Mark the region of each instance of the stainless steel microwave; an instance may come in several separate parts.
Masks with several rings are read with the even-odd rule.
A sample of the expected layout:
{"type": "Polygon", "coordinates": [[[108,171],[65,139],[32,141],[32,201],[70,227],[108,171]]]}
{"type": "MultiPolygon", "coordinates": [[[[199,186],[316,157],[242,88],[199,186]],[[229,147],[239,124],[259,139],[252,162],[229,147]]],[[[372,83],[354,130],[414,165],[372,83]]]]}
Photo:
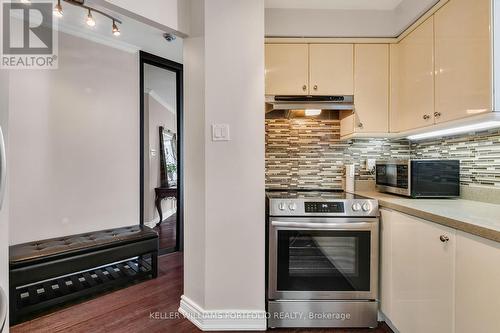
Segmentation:
{"type": "Polygon", "coordinates": [[[443,198],[450,197],[458,197],[460,194],[460,160],[416,160],[407,159],[403,160],[398,160],[376,161],[376,186],[378,191],[383,192],[387,192],[410,197],[417,198],[439,197],[443,198]]]}

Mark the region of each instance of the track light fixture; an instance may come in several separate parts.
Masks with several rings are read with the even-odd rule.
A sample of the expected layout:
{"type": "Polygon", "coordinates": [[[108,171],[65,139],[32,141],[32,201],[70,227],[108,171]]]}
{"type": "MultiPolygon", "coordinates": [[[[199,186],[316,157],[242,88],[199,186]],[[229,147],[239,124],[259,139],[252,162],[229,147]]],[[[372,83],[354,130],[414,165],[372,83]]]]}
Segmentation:
{"type": "Polygon", "coordinates": [[[53,13],[56,17],[61,17],[63,16],[63,12],[60,0],[58,0],[58,1],[54,8],[53,13]]]}
{"type": "Polygon", "coordinates": [[[88,9],[88,14],[86,20],[87,25],[91,26],[91,27],[95,26],[96,23],[92,15],[92,13],[90,9],[88,9]]]}
{"type": "Polygon", "coordinates": [[[120,36],[120,31],[117,25],[116,24],[116,23],[113,19],[112,30],[113,35],[118,36],[120,36]]]}
{"type": "MultiPolygon", "coordinates": [[[[120,30],[117,24],[121,24],[123,22],[118,19],[98,9],[85,5],[85,0],[63,0],[69,4],[86,9],[88,13],[85,21],[88,26],[93,27],[97,24],[92,14],[93,12],[98,13],[108,18],[112,21],[112,34],[115,36],[120,36],[120,30]]],[[[54,8],[54,14],[58,17],[62,17],[63,13],[61,4],[61,0],[58,1],[54,8]]]]}

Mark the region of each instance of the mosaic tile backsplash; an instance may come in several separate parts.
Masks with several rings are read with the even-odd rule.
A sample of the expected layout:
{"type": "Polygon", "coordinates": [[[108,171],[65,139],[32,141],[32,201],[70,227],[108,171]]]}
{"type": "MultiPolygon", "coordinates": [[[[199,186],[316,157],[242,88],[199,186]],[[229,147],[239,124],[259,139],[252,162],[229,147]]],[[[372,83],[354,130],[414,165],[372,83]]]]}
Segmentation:
{"type": "Polygon", "coordinates": [[[340,121],[336,119],[292,118],[290,119],[266,119],[266,187],[271,188],[318,188],[341,189],[345,164],[356,164],[356,178],[360,180],[374,179],[372,173],[366,169],[366,159],[413,158],[461,159],[461,184],[500,188],[500,129],[434,140],[411,143],[405,140],[393,141],[382,139],[359,139],[347,141],[340,141],[340,121]]]}
{"type": "Polygon", "coordinates": [[[290,119],[266,119],[266,187],[271,188],[311,188],[342,189],[342,183],[345,164],[356,164],[356,175],[358,179],[374,179],[373,175],[366,169],[366,159],[406,158],[410,157],[410,144],[406,141],[396,141],[390,142],[383,139],[369,139],[346,141],[340,141],[340,121],[336,119],[292,118],[290,119]]]}
{"type": "Polygon", "coordinates": [[[500,129],[486,131],[464,135],[443,138],[438,140],[417,142],[412,142],[411,146],[412,158],[428,158],[459,159],[461,162],[461,181],[462,185],[473,185],[500,188],[500,129]]]}

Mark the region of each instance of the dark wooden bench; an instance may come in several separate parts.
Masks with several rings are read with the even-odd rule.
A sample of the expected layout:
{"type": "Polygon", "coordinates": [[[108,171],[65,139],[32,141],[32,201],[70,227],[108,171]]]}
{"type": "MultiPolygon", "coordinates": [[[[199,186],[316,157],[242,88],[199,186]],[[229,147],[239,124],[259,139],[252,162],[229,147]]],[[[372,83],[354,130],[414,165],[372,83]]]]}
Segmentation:
{"type": "Polygon", "coordinates": [[[77,300],[83,297],[91,295],[139,280],[157,277],[158,243],[158,234],[150,228],[145,226],[132,226],[105,230],[49,239],[10,246],[9,250],[10,282],[10,320],[12,324],[19,323],[51,308],[77,300]]]}

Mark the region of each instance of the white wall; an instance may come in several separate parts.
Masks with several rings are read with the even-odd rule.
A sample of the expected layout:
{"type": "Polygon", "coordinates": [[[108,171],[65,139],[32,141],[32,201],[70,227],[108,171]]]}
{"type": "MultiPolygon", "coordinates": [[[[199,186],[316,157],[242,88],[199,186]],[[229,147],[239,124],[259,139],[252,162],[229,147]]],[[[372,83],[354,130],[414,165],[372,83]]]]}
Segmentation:
{"type": "Polygon", "coordinates": [[[265,12],[265,36],[290,37],[396,37],[438,1],[436,0],[403,0],[394,10],[346,10],[324,9],[299,9],[277,8],[267,8],[265,12]]]}
{"type": "Polygon", "coordinates": [[[138,56],[66,34],[59,33],[59,70],[26,70],[12,71],[10,79],[10,128],[9,132],[11,169],[9,180],[11,184],[10,199],[10,243],[15,244],[28,241],[115,227],[137,224],[139,216],[139,117],[138,56]]]}
{"type": "MultiPolygon", "coordinates": [[[[1,287],[8,298],[9,283],[8,281],[9,275],[8,259],[9,231],[9,189],[6,189],[2,208],[0,210],[0,289],[1,287]]],[[[8,129],[9,114],[8,110],[9,102],[9,71],[0,69],[0,125],[3,132],[7,150],[9,149],[8,142],[8,129]]],[[[2,333],[6,333],[9,331],[8,314],[7,315],[7,321],[3,330],[2,333]]],[[[0,6],[0,27],[3,23],[3,6],[0,6]]],[[[0,318],[1,321],[4,318],[0,318]]]]}
{"type": "MultiPolygon", "coordinates": [[[[8,298],[8,290],[9,285],[8,280],[8,256],[9,234],[8,230],[9,214],[9,195],[8,197],[9,190],[6,189],[2,208],[0,210],[0,286],[8,298]]],[[[9,97],[8,93],[9,91],[8,87],[9,81],[9,72],[5,70],[0,70],[0,125],[2,129],[7,149],[8,149],[8,109],[9,97]]],[[[9,331],[8,316],[7,317],[7,322],[3,332],[6,333],[9,331]]],[[[0,10],[0,18],[1,16],[1,8],[0,10]]],[[[1,321],[4,318],[0,318],[1,321]]]]}
{"type": "Polygon", "coordinates": [[[147,2],[134,0],[92,0],[104,7],[112,10],[168,32],[173,32],[182,37],[184,37],[189,33],[188,28],[188,16],[189,8],[187,4],[188,0],[148,0],[147,2]]]}
{"type": "MultiPolygon", "coordinates": [[[[144,86],[145,92],[151,92],[158,101],[164,104],[166,108],[176,113],[177,91],[176,73],[153,65],[146,64],[144,70],[144,86]]],[[[180,55],[182,55],[182,50],[180,50],[180,55]]]]}
{"type": "Polygon", "coordinates": [[[367,37],[392,36],[394,32],[393,25],[393,12],[388,10],[381,11],[363,10],[341,10],[309,9],[292,9],[270,8],[265,10],[265,32],[266,36],[287,37],[367,37]]]}
{"type": "Polygon", "coordinates": [[[186,69],[185,122],[186,151],[185,170],[185,296],[205,310],[235,310],[264,311],[265,268],[264,145],[264,0],[195,0],[193,21],[203,25],[194,36],[185,40],[184,61],[186,69]],[[231,141],[211,142],[211,125],[215,123],[226,123],[230,125],[231,141]]]}

